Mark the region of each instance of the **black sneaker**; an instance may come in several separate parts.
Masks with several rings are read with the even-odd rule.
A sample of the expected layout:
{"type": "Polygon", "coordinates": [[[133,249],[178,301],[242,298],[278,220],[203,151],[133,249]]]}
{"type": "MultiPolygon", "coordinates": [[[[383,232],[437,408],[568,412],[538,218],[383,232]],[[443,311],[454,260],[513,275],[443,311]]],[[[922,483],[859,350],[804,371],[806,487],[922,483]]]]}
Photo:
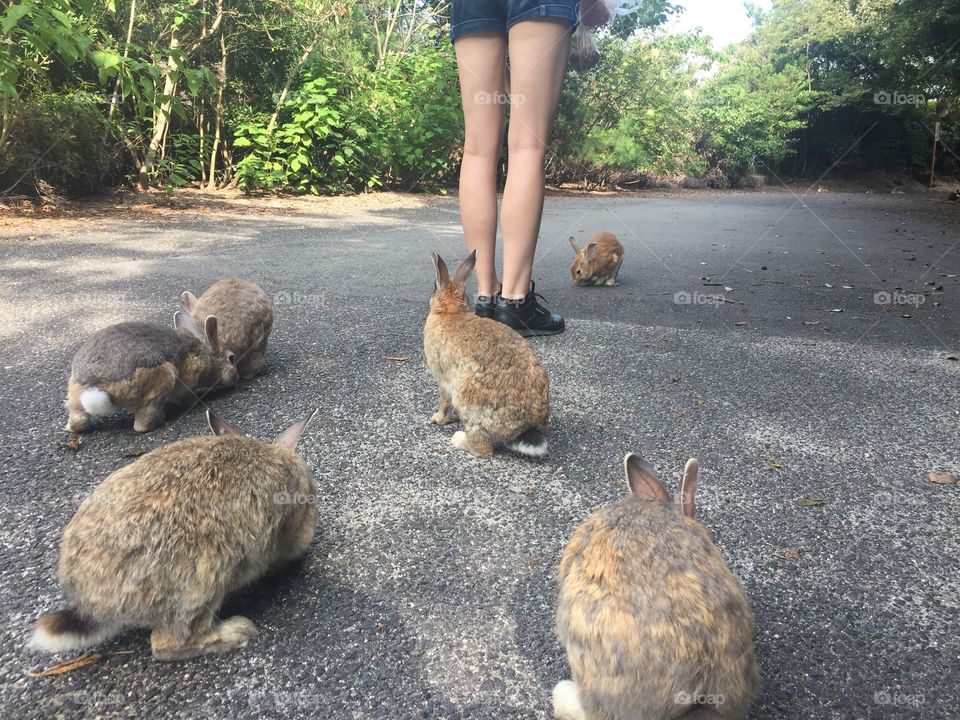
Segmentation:
{"type": "Polygon", "coordinates": [[[493,319],[496,306],[500,299],[499,293],[492,296],[486,296],[478,295],[474,307],[474,313],[478,316],[484,318],[493,319]]]}
{"type": "Polygon", "coordinates": [[[565,323],[561,316],[553,313],[538,303],[537,299],[542,297],[535,293],[535,285],[531,281],[531,290],[523,300],[516,300],[500,298],[492,318],[512,328],[525,337],[557,334],[564,331],[565,323]]]}

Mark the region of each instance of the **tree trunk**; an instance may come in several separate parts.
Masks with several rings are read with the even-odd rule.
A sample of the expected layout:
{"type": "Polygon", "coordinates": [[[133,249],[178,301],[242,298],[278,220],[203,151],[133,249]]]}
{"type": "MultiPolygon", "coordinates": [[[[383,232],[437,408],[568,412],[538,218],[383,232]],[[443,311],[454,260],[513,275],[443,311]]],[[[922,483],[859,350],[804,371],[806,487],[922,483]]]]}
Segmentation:
{"type": "MultiPolygon", "coordinates": [[[[136,9],[136,0],[131,0],[128,27],[123,53],[123,58],[127,59],[129,55],[129,46],[132,40],[136,9]]],[[[121,81],[120,75],[118,76],[115,85],[111,99],[108,115],[111,119],[119,101],[119,92],[121,81]]]]}
{"type": "Polygon", "coordinates": [[[298,61],[289,71],[286,78],[285,83],[276,103],[275,109],[268,123],[267,130],[268,135],[272,133],[276,123],[282,106],[288,96],[293,83],[296,79],[300,71],[312,54],[320,39],[319,31],[317,34],[306,48],[298,61]]]}
{"type": "MultiPolygon", "coordinates": [[[[139,183],[143,189],[150,185],[150,175],[154,167],[168,127],[172,105],[178,79],[175,59],[169,55],[167,63],[164,81],[163,98],[155,111],[154,122],[154,128],[145,158],[139,169],[139,183]]],[[[175,35],[171,40],[171,48],[177,48],[179,43],[175,35]]]]}
{"type": "Polygon", "coordinates": [[[214,128],[214,134],[210,156],[209,165],[207,189],[212,190],[216,188],[216,161],[220,143],[224,102],[223,103],[224,90],[227,80],[227,67],[228,53],[223,30],[220,35],[221,61],[218,70],[218,88],[213,120],[214,128]]]}

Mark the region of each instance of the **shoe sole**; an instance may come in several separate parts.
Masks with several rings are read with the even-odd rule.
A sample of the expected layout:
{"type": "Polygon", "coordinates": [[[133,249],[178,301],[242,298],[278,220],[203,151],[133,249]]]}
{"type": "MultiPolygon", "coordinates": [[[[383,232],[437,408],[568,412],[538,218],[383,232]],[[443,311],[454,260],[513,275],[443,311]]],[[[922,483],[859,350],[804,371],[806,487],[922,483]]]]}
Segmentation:
{"type": "Polygon", "coordinates": [[[529,337],[550,336],[564,333],[565,327],[557,330],[516,330],[523,337],[529,337]]]}

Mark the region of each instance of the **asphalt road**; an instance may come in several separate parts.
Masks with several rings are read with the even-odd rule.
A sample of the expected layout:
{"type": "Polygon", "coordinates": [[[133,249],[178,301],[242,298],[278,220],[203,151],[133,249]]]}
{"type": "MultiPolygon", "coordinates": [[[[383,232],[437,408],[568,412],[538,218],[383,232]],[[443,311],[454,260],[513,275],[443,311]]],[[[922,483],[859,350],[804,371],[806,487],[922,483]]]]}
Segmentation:
{"type": "Polygon", "coordinates": [[[101,206],[87,217],[0,222],[0,609],[0,716],[13,718],[72,717],[405,719],[410,718],[548,718],[551,687],[568,672],[554,632],[555,565],[573,526],[598,506],[622,496],[621,459],[628,449],[644,452],[662,476],[674,481],[689,455],[702,462],[699,510],[749,595],[756,617],[756,649],[764,683],[752,719],[956,718],[960,704],[960,487],[932,485],[929,471],[960,472],[960,362],[947,359],[960,351],[960,205],[936,196],[777,193],[549,198],[535,277],[538,289],[569,321],[566,335],[532,341],[552,380],[551,456],[542,463],[501,455],[486,463],[450,450],[451,428],[432,427],[436,391],[422,358],[421,331],[432,281],[431,249],[452,260],[464,256],[455,199],[378,197],[360,200],[210,201],[179,210],[101,206]],[[199,408],[146,436],[133,433],[130,421],[104,423],[74,451],[60,447],[69,359],[86,334],[121,319],[169,322],[182,289],[198,292],[226,273],[254,278],[275,298],[277,318],[263,376],[207,401],[226,420],[257,436],[271,437],[314,405],[320,412],[300,448],[320,487],[318,534],[308,556],[296,569],[235,596],[225,611],[250,616],[263,633],[243,651],[170,665],[152,660],[145,631],[125,634],[104,648],[101,662],[60,676],[34,679],[25,674],[68,658],[41,656],[23,647],[37,614],[63,604],[54,573],[60,532],[86,493],[135,454],[207,430],[199,408]],[[569,283],[569,234],[582,239],[599,228],[618,234],[627,250],[619,289],[576,289],[569,283]],[[821,506],[797,506],[804,495],[823,501],[821,506]]]}

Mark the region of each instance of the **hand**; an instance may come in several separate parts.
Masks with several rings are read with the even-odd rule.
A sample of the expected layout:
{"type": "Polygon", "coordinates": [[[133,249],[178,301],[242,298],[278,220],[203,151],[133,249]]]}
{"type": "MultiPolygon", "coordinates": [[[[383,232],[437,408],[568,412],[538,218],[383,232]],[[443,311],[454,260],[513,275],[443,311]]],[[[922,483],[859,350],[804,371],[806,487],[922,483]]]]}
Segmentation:
{"type": "Polygon", "coordinates": [[[610,21],[611,17],[610,8],[605,0],[581,0],[580,11],[581,20],[582,24],[589,28],[595,28],[603,25],[610,21]]]}

